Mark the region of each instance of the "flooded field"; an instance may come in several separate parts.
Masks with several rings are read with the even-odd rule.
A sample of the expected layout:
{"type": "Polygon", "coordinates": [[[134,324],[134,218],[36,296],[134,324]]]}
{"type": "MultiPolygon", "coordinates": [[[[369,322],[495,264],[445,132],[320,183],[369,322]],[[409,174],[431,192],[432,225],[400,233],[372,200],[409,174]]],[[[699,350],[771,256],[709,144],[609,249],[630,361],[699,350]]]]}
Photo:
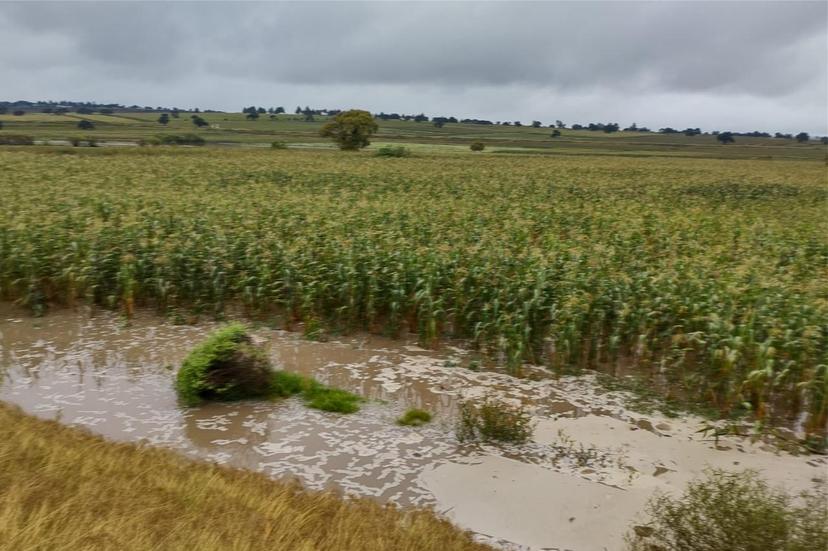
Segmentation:
{"type": "Polygon", "coordinates": [[[264,328],[254,330],[279,368],[311,375],[324,382],[355,392],[367,399],[360,412],[345,416],[306,408],[299,399],[212,404],[191,408],[179,407],[173,388],[174,372],[191,347],[217,324],[175,325],[142,311],[127,325],[113,313],[65,310],[34,319],[9,305],[0,305],[0,398],[36,415],[87,428],[114,440],[135,441],[172,448],[192,457],[259,471],[274,477],[296,477],[309,488],[332,488],[399,504],[432,506],[461,525],[506,548],[594,550],[619,550],[622,537],[654,490],[677,490],[707,466],[733,469],[756,468],[772,482],[797,492],[824,484],[828,462],[820,456],[793,456],[735,437],[720,438],[717,448],[696,433],[702,420],[688,416],[677,420],[627,411],[622,394],[600,392],[591,376],[536,380],[520,379],[504,374],[466,369],[469,353],[456,347],[429,352],[410,342],[360,337],[325,343],[305,340],[296,334],[264,328]],[[526,405],[537,419],[534,439],[529,444],[500,446],[461,444],[453,433],[458,402],[489,396],[526,405]],[[419,407],[435,413],[435,422],[415,428],[397,426],[394,421],[407,407],[419,407]]]}

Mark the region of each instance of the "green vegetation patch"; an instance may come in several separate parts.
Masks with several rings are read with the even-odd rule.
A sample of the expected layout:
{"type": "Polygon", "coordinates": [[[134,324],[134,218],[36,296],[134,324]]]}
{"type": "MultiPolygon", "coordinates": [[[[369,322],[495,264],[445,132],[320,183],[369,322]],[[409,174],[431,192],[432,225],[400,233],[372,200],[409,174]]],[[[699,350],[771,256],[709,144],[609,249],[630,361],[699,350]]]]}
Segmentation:
{"type": "Polygon", "coordinates": [[[432,414],[425,410],[414,408],[410,408],[397,420],[397,424],[405,426],[420,426],[432,421],[432,414]]]}
{"type": "Polygon", "coordinates": [[[287,397],[301,394],[307,406],[312,408],[339,413],[353,413],[359,410],[360,397],[345,390],[329,387],[309,377],[290,372],[273,370],[264,352],[253,344],[243,324],[234,323],[217,330],[191,352],[184,362],[177,376],[176,388],[180,397],[184,403],[191,406],[210,400],[225,401],[259,397],[287,397]]]}
{"type": "Polygon", "coordinates": [[[411,151],[407,148],[403,146],[386,146],[378,148],[374,156],[383,157],[408,157],[411,155],[411,151]]]}
{"type": "Polygon", "coordinates": [[[647,524],[635,526],[632,533],[627,536],[628,549],[632,551],[685,551],[762,551],[771,549],[781,551],[804,551],[828,548],[828,497],[824,493],[807,493],[795,498],[782,491],[773,489],[753,471],[734,473],[718,470],[707,471],[705,478],[691,482],[682,496],[676,497],[660,493],[649,501],[646,510],[651,519],[647,524]]]}
{"type": "Polygon", "coordinates": [[[241,324],[231,324],[214,332],[188,355],[177,375],[176,389],[183,402],[188,405],[195,405],[205,400],[227,401],[269,395],[273,374],[268,360],[263,351],[252,344],[245,326],[241,324]]]}
{"type": "Polygon", "coordinates": [[[270,387],[272,396],[285,397],[301,394],[307,406],[319,410],[342,413],[353,413],[359,410],[360,397],[345,390],[328,387],[309,377],[294,373],[283,371],[278,371],[273,374],[270,387]]]}
{"type": "Polygon", "coordinates": [[[471,441],[500,442],[519,444],[527,442],[532,436],[534,431],[534,425],[530,414],[523,406],[508,404],[487,396],[482,402],[477,403],[469,401],[461,403],[456,433],[460,442],[471,441]]]}

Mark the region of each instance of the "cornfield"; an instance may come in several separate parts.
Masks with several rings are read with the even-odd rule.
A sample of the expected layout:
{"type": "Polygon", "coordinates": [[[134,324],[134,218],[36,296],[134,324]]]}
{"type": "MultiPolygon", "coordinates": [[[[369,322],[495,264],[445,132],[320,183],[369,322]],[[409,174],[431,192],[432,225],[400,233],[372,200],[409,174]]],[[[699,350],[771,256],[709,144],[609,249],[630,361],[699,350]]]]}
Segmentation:
{"type": "Polygon", "coordinates": [[[599,157],[545,158],[460,154],[387,160],[362,154],[290,151],[103,150],[69,154],[0,151],[0,297],[21,302],[39,313],[50,305],[85,301],[131,313],[136,306],[219,315],[229,306],[243,307],[251,318],[280,316],[288,326],[298,323],[339,331],[416,332],[425,346],[444,338],[461,339],[498,362],[516,369],[525,361],[563,368],[637,369],[665,382],[670,391],[712,405],[724,415],[748,408],[758,418],[807,416],[806,430],[823,435],[828,417],[828,195],[823,164],[813,162],[599,157]]]}

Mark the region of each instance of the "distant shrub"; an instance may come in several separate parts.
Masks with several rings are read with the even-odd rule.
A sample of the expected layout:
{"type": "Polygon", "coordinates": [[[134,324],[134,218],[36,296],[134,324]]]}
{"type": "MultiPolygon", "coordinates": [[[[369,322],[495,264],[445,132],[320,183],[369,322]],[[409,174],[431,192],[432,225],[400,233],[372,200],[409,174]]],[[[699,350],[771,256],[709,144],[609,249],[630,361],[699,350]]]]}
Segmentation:
{"type": "Polygon", "coordinates": [[[427,411],[415,408],[410,408],[401,417],[397,419],[397,424],[405,426],[419,426],[427,423],[431,421],[432,415],[427,411]]]}
{"type": "Polygon", "coordinates": [[[718,470],[710,470],[705,473],[705,478],[691,482],[681,496],[675,498],[665,494],[658,494],[648,502],[646,510],[651,519],[647,524],[636,526],[626,538],[628,549],[632,551],[767,551],[807,551],[828,548],[828,500],[824,494],[803,494],[798,501],[782,491],[773,489],[753,471],[734,473],[718,470]]]}
{"type": "Polygon", "coordinates": [[[148,138],[143,138],[138,141],[138,145],[143,147],[146,146],[158,146],[162,143],[160,139],[156,137],[146,137],[148,138]]]}
{"type": "Polygon", "coordinates": [[[470,146],[471,151],[478,152],[483,151],[485,148],[485,144],[481,142],[473,142],[470,146]]]}
{"type": "Polygon", "coordinates": [[[0,135],[0,145],[34,145],[34,141],[33,137],[25,135],[5,134],[7,135],[0,135]]]}
{"type": "Polygon", "coordinates": [[[93,130],[95,127],[94,123],[88,120],[85,119],[80,121],[77,124],[77,128],[81,129],[82,130],[93,130]]]}
{"type": "Polygon", "coordinates": [[[557,137],[561,136],[561,131],[557,129],[554,129],[550,136],[554,138],[557,137]]]}
{"type": "Polygon", "coordinates": [[[376,152],[374,156],[383,157],[407,157],[411,155],[410,150],[402,146],[393,147],[391,146],[387,146],[379,148],[376,152]]]}
{"type": "Polygon", "coordinates": [[[79,147],[84,145],[90,147],[98,147],[98,140],[93,137],[83,137],[75,136],[68,139],[69,143],[74,147],[79,147]]]}
{"type": "Polygon", "coordinates": [[[185,134],[181,135],[167,134],[157,136],[162,145],[184,145],[201,146],[205,145],[205,139],[196,134],[185,134]]]}
{"type": "Polygon", "coordinates": [[[281,150],[288,149],[288,146],[286,142],[282,141],[274,141],[270,144],[271,149],[277,149],[281,150]]]}
{"type": "Polygon", "coordinates": [[[462,441],[480,440],[513,443],[526,443],[531,437],[534,430],[531,416],[525,408],[504,403],[488,397],[478,404],[470,401],[461,403],[458,424],[456,431],[458,439],[462,441]]]}

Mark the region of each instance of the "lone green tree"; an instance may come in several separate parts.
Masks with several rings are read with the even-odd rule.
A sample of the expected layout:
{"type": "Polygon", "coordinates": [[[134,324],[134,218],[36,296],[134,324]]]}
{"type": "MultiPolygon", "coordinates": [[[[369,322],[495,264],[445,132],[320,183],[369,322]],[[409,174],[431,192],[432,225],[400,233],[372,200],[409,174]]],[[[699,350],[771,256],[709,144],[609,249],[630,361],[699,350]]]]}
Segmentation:
{"type": "Polygon", "coordinates": [[[320,132],[322,136],[332,138],[342,150],[357,150],[370,145],[369,138],[379,129],[370,112],[363,110],[353,109],[337,114],[334,119],[323,126],[320,132]]]}
{"type": "Polygon", "coordinates": [[[163,125],[167,125],[169,122],[170,117],[167,113],[163,113],[158,119],[158,123],[163,125]]]}
{"type": "Polygon", "coordinates": [[[94,125],[91,121],[84,119],[80,121],[79,121],[77,125],[78,128],[84,130],[90,130],[94,129],[94,125]]]}
{"type": "Polygon", "coordinates": [[[799,143],[807,143],[810,139],[810,135],[806,132],[801,132],[795,136],[796,141],[799,143]]]}

